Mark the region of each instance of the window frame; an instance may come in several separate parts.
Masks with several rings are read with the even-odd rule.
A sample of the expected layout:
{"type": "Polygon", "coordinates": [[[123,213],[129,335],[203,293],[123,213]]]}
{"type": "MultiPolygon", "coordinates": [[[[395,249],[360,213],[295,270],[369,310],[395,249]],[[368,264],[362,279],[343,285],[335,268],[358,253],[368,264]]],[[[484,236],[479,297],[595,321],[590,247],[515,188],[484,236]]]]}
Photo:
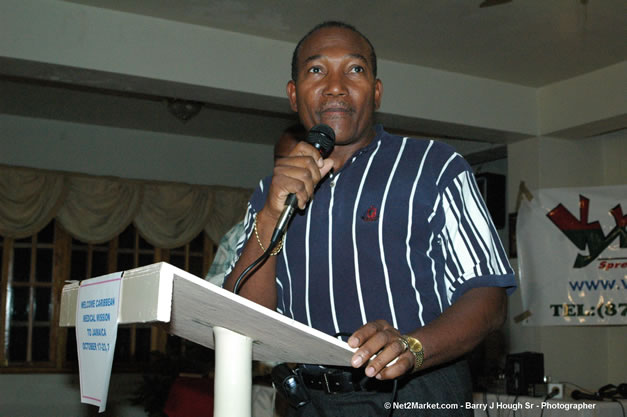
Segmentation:
{"type": "MultiPolygon", "coordinates": [[[[1,266],[0,295],[0,373],[27,373],[74,372],[77,368],[77,361],[67,359],[68,351],[68,334],[74,334],[69,329],[58,326],[60,310],[61,294],[66,281],[70,280],[72,275],[72,253],[78,250],[86,250],[86,272],[93,271],[93,253],[102,251],[102,246],[107,245],[107,273],[117,272],[120,254],[133,254],[133,267],[140,267],[140,255],[152,255],[152,262],[167,262],[174,256],[182,257],[184,265],[175,265],[189,271],[191,257],[202,257],[200,264],[196,261],[195,266],[202,265],[202,277],[206,276],[214,256],[216,247],[203,230],[190,242],[178,248],[170,249],[155,248],[143,239],[136,228],[131,224],[121,233],[110,241],[100,245],[89,244],[75,240],[54,218],[52,243],[48,244],[52,249],[52,280],[44,286],[51,287],[50,305],[49,360],[45,362],[32,362],[32,345],[30,335],[27,350],[27,361],[8,363],[9,344],[7,328],[10,324],[10,313],[8,309],[8,293],[11,282],[11,267],[15,247],[15,239],[0,236],[0,262],[1,266]],[[131,227],[134,234],[133,248],[119,248],[120,236],[128,231],[131,227]],[[198,245],[197,239],[202,241],[200,250],[190,248],[194,244],[198,245]]],[[[165,352],[168,336],[162,325],[154,324],[136,324],[120,326],[122,328],[130,328],[129,362],[114,361],[114,372],[139,371],[148,361],[134,361],[137,356],[137,337],[138,329],[150,327],[149,352],[141,352],[144,358],[150,359],[150,351],[165,352]]],[[[42,285],[34,280],[36,255],[31,257],[29,281],[18,285],[24,287],[35,288],[42,285]]],[[[37,239],[39,232],[31,237],[31,254],[37,251],[37,239]]],[[[33,324],[30,319],[33,314],[33,307],[29,305],[29,328],[33,324]]],[[[29,299],[32,304],[33,290],[31,289],[29,299]]]]}

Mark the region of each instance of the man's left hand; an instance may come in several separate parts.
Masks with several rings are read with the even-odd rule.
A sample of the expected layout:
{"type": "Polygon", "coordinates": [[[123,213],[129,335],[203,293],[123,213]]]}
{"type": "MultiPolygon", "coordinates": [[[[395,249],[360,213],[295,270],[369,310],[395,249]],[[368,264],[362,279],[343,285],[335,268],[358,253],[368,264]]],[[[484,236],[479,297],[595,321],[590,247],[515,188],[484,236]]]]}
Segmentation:
{"type": "Polygon", "coordinates": [[[385,320],[379,320],[362,325],[348,340],[349,347],[358,348],[351,360],[352,367],[358,368],[366,364],[365,374],[370,377],[375,377],[382,380],[393,379],[409,372],[413,369],[415,359],[413,355],[400,340],[401,333],[385,320]]]}

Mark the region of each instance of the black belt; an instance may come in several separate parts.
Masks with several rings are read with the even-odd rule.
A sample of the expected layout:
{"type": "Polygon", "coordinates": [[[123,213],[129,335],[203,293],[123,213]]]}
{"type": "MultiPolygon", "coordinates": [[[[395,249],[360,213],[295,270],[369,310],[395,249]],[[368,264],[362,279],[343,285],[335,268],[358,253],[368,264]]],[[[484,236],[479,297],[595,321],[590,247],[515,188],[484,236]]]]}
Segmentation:
{"type": "Polygon", "coordinates": [[[298,367],[296,372],[301,376],[303,384],[310,389],[323,391],[330,394],[355,392],[363,390],[360,380],[359,373],[363,379],[363,371],[352,371],[330,368],[317,369],[313,370],[303,367],[298,367]]]}

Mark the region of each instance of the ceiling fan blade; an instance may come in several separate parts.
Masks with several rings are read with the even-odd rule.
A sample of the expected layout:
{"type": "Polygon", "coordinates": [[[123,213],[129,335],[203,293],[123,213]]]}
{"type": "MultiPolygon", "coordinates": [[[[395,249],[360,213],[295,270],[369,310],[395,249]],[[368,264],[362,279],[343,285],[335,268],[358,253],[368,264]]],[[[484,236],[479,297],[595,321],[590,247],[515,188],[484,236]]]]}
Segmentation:
{"type": "Polygon", "coordinates": [[[479,6],[480,8],[489,7],[495,6],[511,2],[513,0],[484,0],[479,6]]]}

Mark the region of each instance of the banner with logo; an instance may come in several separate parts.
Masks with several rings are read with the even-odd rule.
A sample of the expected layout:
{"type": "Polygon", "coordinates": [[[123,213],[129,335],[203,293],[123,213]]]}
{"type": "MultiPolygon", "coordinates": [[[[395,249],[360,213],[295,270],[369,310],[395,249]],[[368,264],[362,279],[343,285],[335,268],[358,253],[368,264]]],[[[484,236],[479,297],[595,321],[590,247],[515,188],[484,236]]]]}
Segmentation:
{"type": "Polygon", "coordinates": [[[538,326],[549,325],[627,325],[627,212],[627,185],[583,188],[542,189],[534,193],[531,201],[523,201],[518,213],[516,228],[516,237],[523,306],[526,312],[525,324],[538,326]]]}

